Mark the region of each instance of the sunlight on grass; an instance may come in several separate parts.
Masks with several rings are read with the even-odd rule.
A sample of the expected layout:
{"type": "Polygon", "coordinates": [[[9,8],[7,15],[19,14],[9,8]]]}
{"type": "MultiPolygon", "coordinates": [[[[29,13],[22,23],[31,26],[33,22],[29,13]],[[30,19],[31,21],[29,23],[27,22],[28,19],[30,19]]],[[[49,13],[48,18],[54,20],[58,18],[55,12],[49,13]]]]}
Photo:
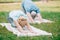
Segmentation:
{"type": "MultiPolygon", "coordinates": [[[[59,40],[60,35],[59,37],[60,33],[59,35],[60,31],[60,13],[59,15],[60,12],[54,12],[42,11],[41,14],[42,12],[42,17],[46,19],[48,19],[54,21],[53,23],[48,23],[36,24],[30,24],[34,26],[35,26],[35,27],[40,29],[43,30],[48,31],[46,32],[50,32],[54,35],[50,36],[41,36],[29,37],[18,37],[12,33],[8,31],[7,30],[5,27],[3,29],[1,25],[0,27],[0,40],[59,40]]],[[[6,15],[10,12],[0,12],[0,18],[1,18],[0,22],[7,22],[6,17],[6,15]]]]}

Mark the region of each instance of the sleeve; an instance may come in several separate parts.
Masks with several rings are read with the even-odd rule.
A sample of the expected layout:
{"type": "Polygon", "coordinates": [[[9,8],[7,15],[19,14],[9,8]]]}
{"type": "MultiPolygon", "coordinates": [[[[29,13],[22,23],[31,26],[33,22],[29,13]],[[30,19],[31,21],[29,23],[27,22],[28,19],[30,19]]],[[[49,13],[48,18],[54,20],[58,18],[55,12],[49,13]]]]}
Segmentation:
{"type": "Polygon", "coordinates": [[[40,13],[40,9],[36,6],[35,7],[36,13],[40,13]]]}
{"type": "Polygon", "coordinates": [[[14,12],[10,12],[9,17],[10,17],[14,20],[17,20],[19,16],[19,14],[17,15],[18,14],[14,12]]]}
{"type": "Polygon", "coordinates": [[[19,18],[17,16],[13,16],[12,18],[13,20],[17,20],[19,18]]]}
{"type": "Polygon", "coordinates": [[[37,12],[38,13],[40,13],[40,9],[38,7],[37,12]]]}

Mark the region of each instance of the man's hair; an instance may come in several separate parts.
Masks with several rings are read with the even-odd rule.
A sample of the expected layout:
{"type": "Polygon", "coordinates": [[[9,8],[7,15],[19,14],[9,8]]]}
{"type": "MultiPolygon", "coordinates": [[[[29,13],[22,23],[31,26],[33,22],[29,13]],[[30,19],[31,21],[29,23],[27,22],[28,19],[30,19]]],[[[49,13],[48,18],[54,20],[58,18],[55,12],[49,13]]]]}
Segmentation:
{"type": "Polygon", "coordinates": [[[32,18],[34,19],[37,15],[35,11],[32,11],[31,14],[32,18]]]}

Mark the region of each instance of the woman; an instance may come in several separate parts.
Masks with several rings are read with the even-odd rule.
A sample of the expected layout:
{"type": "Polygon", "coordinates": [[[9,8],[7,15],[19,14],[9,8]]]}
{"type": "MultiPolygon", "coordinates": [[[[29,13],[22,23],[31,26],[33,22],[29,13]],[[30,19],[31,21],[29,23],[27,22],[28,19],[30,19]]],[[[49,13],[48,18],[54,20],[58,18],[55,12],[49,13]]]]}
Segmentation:
{"type": "Polygon", "coordinates": [[[12,26],[18,29],[20,32],[25,33],[27,32],[22,28],[26,27],[30,32],[34,33],[31,27],[30,26],[30,25],[27,21],[27,16],[20,10],[14,10],[10,12],[9,15],[8,19],[12,26]]]}

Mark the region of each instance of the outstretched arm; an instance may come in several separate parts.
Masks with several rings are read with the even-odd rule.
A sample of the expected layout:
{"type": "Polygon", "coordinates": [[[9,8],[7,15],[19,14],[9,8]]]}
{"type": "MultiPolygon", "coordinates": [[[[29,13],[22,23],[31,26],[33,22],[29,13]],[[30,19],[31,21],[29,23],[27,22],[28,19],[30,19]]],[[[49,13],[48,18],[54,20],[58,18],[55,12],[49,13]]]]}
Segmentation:
{"type": "Polygon", "coordinates": [[[34,21],[29,12],[27,12],[27,15],[29,19],[30,19],[33,24],[34,22],[34,21]]]}
{"type": "Polygon", "coordinates": [[[40,13],[39,12],[37,15],[40,22],[44,21],[42,19],[42,17],[40,13]]]}
{"type": "Polygon", "coordinates": [[[31,33],[37,33],[35,32],[34,32],[32,28],[31,28],[29,23],[27,21],[27,25],[26,26],[31,33]]]}
{"type": "Polygon", "coordinates": [[[17,21],[15,20],[14,22],[17,28],[20,32],[24,32],[24,31],[17,21]]]}

